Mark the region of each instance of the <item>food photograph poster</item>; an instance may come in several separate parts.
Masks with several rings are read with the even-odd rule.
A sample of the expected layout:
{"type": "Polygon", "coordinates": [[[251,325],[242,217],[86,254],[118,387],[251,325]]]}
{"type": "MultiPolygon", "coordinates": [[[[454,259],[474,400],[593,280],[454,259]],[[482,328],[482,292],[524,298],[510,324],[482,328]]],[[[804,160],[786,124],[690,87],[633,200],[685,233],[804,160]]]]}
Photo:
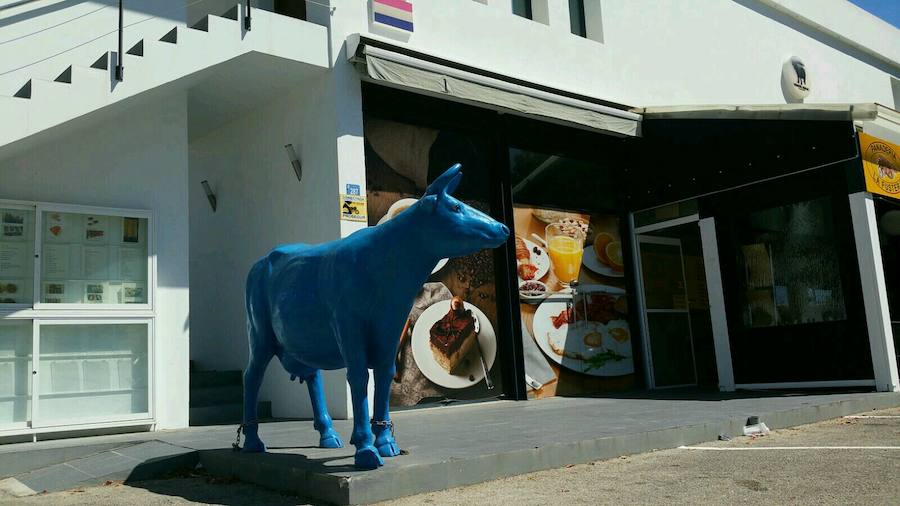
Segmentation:
{"type": "Polygon", "coordinates": [[[628,308],[619,219],[615,216],[516,205],[514,209],[516,271],[518,278],[526,383],[530,397],[538,398],[630,389],[634,383],[634,369],[632,333],[628,323],[628,308]]]}
{"type": "MultiPolygon", "coordinates": [[[[465,257],[440,260],[414,300],[412,310],[400,336],[395,382],[391,391],[391,405],[397,407],[455,400],[480,399],[499,396],[503,392],[497,334],[497,307],[493,250],[485,250],[465,257]]],[[[490,212],[489,196],[484,193],[490,186],[484,182],[489,170],[484,161],[491,156],[491,147],[461,133],[434,129],[370,117],[365,121],[368,224],[375,225],[390,220],[413,204],[423,195],[428,184],[454,163],[461,162],[465,176],[453,195],[467,204],[484,212],[490,212]]]]}

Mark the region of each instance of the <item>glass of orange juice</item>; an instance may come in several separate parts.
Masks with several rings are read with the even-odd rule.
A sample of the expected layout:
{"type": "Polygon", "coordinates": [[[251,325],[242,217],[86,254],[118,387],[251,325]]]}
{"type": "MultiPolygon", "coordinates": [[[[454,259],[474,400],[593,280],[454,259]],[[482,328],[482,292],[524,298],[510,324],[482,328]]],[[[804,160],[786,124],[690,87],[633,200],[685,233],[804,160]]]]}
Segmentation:
{"type": "Polygon", "coordinates": [[[585,237],[585,233],[581,229],[569,227],[564,229],[558,224],[549,224],[545,230],[545,237],[554,273],[564,288],[568,288],[571,284],[576,283],[579,275],[582,260],[585,237]]]}

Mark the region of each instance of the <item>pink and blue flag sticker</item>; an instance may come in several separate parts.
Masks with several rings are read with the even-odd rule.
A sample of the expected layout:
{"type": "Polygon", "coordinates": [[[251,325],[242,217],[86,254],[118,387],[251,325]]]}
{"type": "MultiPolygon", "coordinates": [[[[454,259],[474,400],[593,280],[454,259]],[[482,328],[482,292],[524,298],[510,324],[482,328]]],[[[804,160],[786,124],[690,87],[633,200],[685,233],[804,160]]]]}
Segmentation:
{"type": "Polygon", "coordinates": [[[377,23],[408,32],[413,32],[413,6],[411,0],[372,0],[373,21],[377,23]]]}

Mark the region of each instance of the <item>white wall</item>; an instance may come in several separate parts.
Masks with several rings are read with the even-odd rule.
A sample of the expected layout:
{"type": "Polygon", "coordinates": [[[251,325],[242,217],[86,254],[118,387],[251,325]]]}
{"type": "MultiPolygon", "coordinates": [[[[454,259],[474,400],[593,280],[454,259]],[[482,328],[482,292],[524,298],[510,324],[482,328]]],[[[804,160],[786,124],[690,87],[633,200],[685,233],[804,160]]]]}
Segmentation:
{"type": "MultiPolygon", "coordinates": [[[[13,8],[0,10],[0,59],[0,95],[11,95],[30,78],[53,79],[69,65],[90,66],[103,52],[117,50],[118,5],[116,0],[100,0],[77,2],[62,0],[43,0],[13,8]]],[[[146,34],[164,34],[163,28],[185,19],[185,0],[160,2],[156,0],[127,0],[124,21],[126,25],[143,21],[125,29],[124,45],[126,51],[146,34]]]]}
{"type": "MultiPolygon", "coordinates": [[[[603,43],[569,34],[567,15],[552,16],[550,25],[512,15],[508,0],[490,0],[488,5],[473,0],[415,1],[414,8],[415,33],[397,40],[423,52],[525,80],[633,106],[734,103],[785,103],[780,84],[781,65],[793,54],[805,60],[814,87],[807,103],[850,102],[874,102],[895,105],[888,73],[840,51],[819,40],[761,14],[762,4],[753,0],[589,0],[588,32],[603,43]]],[[[382,35],[382,30],[370,30],[365,13],[346,0],[335,1],[337,18],[357,17],[356,23],[343,22],[333,30],[336,40],[357,31],[382,35]]],[[[854,32],[874,31],[894,43],[883,47],[900,47],[900,31],[864,13],[853,19],[872,22],[854,32]]],[[[858,9],[841,0],[822,0],[823,8],[859,14],[858,9]]],[[[568,2],[561,0],[549,0],[551,4],[568,2]]],[[[558,6],[550,12],[568,9],[558,6]]]]}
{"type": "MultiPolygon", "coordinates": [[[[302,242],[315,243],[336,239],[340,236],[338,194],[337,153],[333,103],[329,101],[330,74],[324,74],[305,82],[290,93],[190,143],[191,273],[191,356],[203,370],[243,370],[248,356],[244,294],[246,275],[253,263],[279,244],[302,242]],[[298,183],[283,146],[288,143],[293,144],[303,166],[303,179],[298,183]],[[213,213],[199,183],[207,179],[218,197],[218,211],[213,213]]],[[[272,401],[275,416],[311,416],[311,411],[305,386],[289,382],[288,376],[276,359],[270,364],[260,399],[272,401]]],[[[326,372],[326,388],[330,411],[334,417],[346,417],[345,372],[326,372]]]]}
{"type": "Polygon", "coordinates": [[[86,119],[44,136],[28,148],[0,161],[0,198],[123,208],[149,209],[155,212],[155,247],[157,256],[158,286],[156,297],[156,362],[159,367],[156,377],[156,415],[159,429],[185,427],[188,423],[188,271],[187,122],[187,101],[184,93],[140,101],[107,114],[86,119]]]}

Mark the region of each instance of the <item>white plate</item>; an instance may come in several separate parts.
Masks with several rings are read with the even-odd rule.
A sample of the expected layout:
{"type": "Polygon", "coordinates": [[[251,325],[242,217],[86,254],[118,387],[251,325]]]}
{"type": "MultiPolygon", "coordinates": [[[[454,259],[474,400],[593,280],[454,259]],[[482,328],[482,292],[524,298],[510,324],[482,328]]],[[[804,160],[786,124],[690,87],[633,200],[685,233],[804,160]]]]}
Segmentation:
{"type": "Polygon", "coordinates": [[[583,265],[592,271],[598,274],[609,277],[624,277],[624,272],[617,271],[606,265],[600,261],[593,246],[587,246],[584,250],[582,261],[583,265]]]}
{"type": "MultiPolygon", "coordinates": [[[[418,318],[413,328],[411,345],[414,360],[425,377],[434,383],[444,388],[459,389],[470,387],[483,381],[484,375],[477,350],[473,350],[468,357],[469,365],[460,370],[458,374],[451,374],[442,367],[434,358],[430,343],[430,328],[450,310],[450,300],[444,300],[435,303],[426,309],[418,318]]],[[[489,371],[493,365],[496,357],[497,345],[494,330],[486,315],[478,308],[466,301],[463,306],[472,312],[476,319],[477,338],[484,353],[489,371]]]]}
{"type": "MultiPolygon", "coordinates": [[[[573,325],[565,324],[558,329],[554,327],[551,318],[556,316],[566,309],[568,300],[553,299],[543,302],[535,312],[533,323],[534,339],[547,357],[564,367],[574,371],[593,376],[618,376],[632,374],[634,370],[630,331],[629,339],[621,343],[612,338],[610,331],[617,328],[629,331],[627,320],[614,320],[606,324],[595,322],[577,322],[573,325]],[[589,357],[605,351],[612,351],[626,358],[618,361],[609,361],[598,368],[589,368],[585,361],[575,357],[579,355],[589,357]],[[600,347],[592,347],[584,343],[584,336],[593,331],[602,335],[600,347]],[[556,352],[554,349],[563,351],[565,355],[556,352]]],[[[588,291],[606,291],[619,295],[625,292],[617,288],[600,285],[592,285],[593,290],[585,290],[586,286],[578,289],[588,291]]]]}
{"type": "MultiPolygon", "coordinates": [[[[419,199],[411,198],[405,198],[397,201],[389,207],[388,211],[378,220],[377,225],[379,225],[391,219],[402,211],[402,210],[398,212],[397,209],[403,207],[407,208],[416,203],[419,199]]],[[[450,258],[445,258],[438,261],[431,273],[433,275],[442,269],[448,262],[450,258]]]]}
{"type": "MultiPolygon", "coordinates": [[[[550,268],[551,262],[548,254],[545,248],[527,239],[522,238],[523,241],[530,254],[530,262],[537,267],[533,280],[539,280],[546,275],[550,268]],[[542,252],[539,255],[534,252],[534,248],[539,248],[537,249],[542,252]]],[[[519,277],[519,281],[526,281],[519,277]]],[[[517,277],[518,275],[518,268],[517,270],[517,277]]]]}

